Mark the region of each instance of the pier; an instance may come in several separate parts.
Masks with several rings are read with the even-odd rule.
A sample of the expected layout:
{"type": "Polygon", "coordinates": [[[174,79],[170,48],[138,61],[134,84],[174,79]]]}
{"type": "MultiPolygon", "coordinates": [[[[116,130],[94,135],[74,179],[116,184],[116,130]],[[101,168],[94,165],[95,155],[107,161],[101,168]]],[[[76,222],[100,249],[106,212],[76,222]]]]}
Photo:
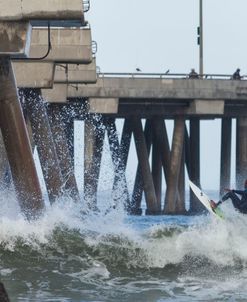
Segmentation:
{"type": "Polygon", "coordinates": [[[15,0],[14,10],[7,5],[5,1],[0,1],[0,37],[2,42],[0,48],[0,122],[2,135],[1,146],[1,175],[10,174],[21,209],[28,219],[39,216],[45,207],[39,180],[33,157],[33,150],[36,145],[50,203],[59,202],[58,198],[65,194],[70,194],[74,201],[86,204],[90,210],[96,209],[98,204],[97,195],[102,155],[105,137],[107,137],[113,165],[114,179],[112,186],[114,203],[122,201],[128,214],[138,215],[142,214],[141,202],[144,195],[146,206],[146,215],[201,213],[202,209],[191,193],[189,210],[185,206],[185,185],[186,171],[189,178],[200,187],[200,122],[204,120],[221,119],[221,139],[220,192],[230,185],[232,151],[231,146],[232,120],[236,118],[236,186],[242,185],[247,167],[247,81],[245,77],[240,80],[231,80],[231,75],[215,74],[203,74],[197,79],[191,79],[188,74],[104,73],[97,72],[97,63],[96,45],[91,36],[91,30],[84,15],[89,7],[88,1],[62,0],[58,6],[57,1],[32,1],[32,5],[15,0]],[[74,123],[77,119],[84,122],[84,195],[80,196],[74,170],[74,123]],[[129,157],[131,139],[135,144],[136,155],[138,160],[133,190],[129,191],[126,170],[129,157]],[[174,124],[171,144],[169,143],[166,124],[166,120],[172,120],[174,124]],[[118,135],[116,123],[118,119],[123,120],[122,134],[118,135]]]}

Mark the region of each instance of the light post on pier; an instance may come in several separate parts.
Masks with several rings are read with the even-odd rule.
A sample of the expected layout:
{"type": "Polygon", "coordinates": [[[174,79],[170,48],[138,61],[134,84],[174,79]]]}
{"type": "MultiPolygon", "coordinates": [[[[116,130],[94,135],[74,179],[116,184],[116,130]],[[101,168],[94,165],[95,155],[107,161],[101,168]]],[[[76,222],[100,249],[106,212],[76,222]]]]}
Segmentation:
{"type": "Polygon", "coordinates": [[[203,0],[199,0],[199,27],[197,29],[198,36],[199,54],[199,73],[202,78],[203,74],[203,0]]]}

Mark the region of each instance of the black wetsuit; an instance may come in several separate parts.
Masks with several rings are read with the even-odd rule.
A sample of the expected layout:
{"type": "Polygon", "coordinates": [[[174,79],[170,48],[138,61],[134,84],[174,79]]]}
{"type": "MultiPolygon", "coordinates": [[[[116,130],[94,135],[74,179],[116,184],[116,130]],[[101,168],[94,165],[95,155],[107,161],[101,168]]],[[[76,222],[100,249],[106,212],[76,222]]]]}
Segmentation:
{"type": "Polygon", "coordinates": [[[222,198],[222,201],[224,201],[228,199],[229,198],[231,199],[234,207],[242,213],[247,214],[247,188],[244,190],[232,190],[224,195],[222,198]],[[241,195],[241,199],[236,195],[241,195]]]}

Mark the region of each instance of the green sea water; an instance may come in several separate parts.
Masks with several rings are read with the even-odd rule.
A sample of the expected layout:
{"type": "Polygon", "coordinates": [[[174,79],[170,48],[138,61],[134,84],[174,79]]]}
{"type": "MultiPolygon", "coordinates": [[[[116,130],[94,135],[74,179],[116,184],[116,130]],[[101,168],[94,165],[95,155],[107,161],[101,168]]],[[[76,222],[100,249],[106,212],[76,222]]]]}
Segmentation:
{"type": "MultiPolygon", "coordinates": [[[[11,301],[95,301],[123,302],[202,301],[247,301],[247,231],[247,218],[243,215],[234,212],[230,204],[224,205],[225,220],[217,219],[209,215],[195,216],[127,216],[121,207],[107,211],[103,210],[85,215],[84,208],[68,199],[59,200],[53,207],[49,207],[41,218],[30,223],[21,215],[14,197],[5,191],[0,198],[2,211],[0,218],[0,277],[8,292],[11,301]]],[[[103,199],[102,203],[108,203],[103,199]]]]}

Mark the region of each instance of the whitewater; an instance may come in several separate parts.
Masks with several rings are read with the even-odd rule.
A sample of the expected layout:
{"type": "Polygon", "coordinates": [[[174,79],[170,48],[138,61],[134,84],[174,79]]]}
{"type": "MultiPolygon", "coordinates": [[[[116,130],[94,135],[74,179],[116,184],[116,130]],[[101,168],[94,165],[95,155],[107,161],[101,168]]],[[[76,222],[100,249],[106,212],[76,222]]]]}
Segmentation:
{"type": "Polygon", "coordinates": [[[13,192],[9,190],[2,190],[0,200],[1,209],[0,220],[0,276],[12,301],[81,301],[148,301],[247,301],[247,293],[245,289],[247,284],[247,221],[245,216],[234,211],[229,202],[222,206],[227,219],[217,219],[209,215],[193,216],[128,216],[121,206],[107,211],[103,208],[95,213],[88,213],[82,205],[76,204],[69,198],[62,198],[52,206],[48,206],[42,217],[35,221],[29,222],[21,214],[13,192]]]}

